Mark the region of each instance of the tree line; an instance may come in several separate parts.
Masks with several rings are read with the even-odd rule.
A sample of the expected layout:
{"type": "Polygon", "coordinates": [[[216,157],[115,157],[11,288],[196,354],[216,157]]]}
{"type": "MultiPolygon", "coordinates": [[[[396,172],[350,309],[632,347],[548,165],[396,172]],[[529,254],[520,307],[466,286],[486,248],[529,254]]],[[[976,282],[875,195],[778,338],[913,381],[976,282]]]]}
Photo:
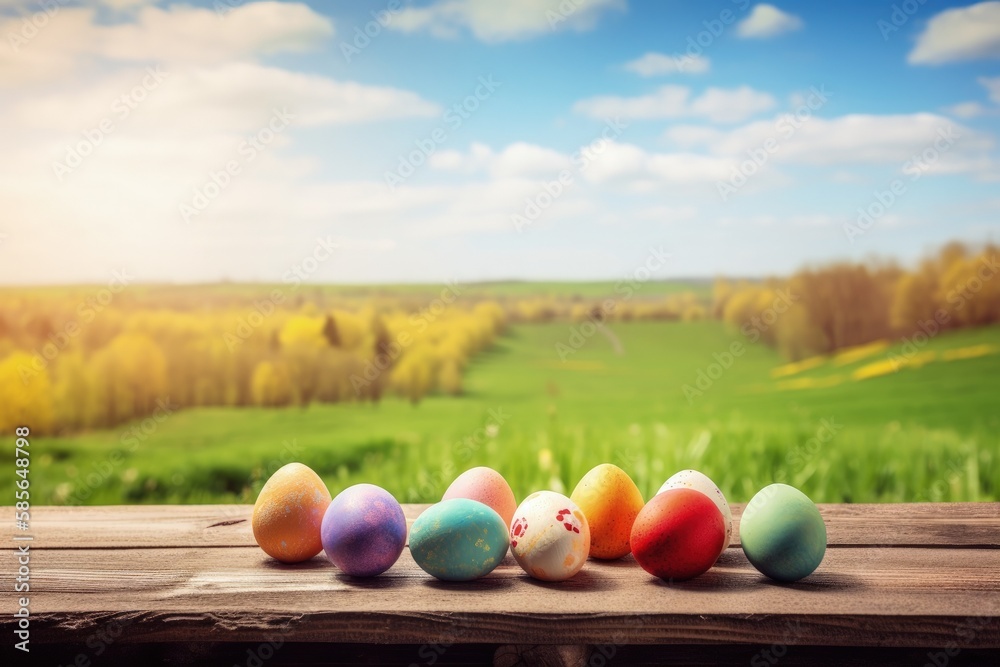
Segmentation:
{"type": "Polygon", "coordinates": [[[923,259],[911,270],[905,270],[895,263],[875,260],[861,263],[838,262],[825,266],[805,268],[788,278],[777,278],[756,282],[718,279],[713,287],[712,314],[751,338],[776,347],[790,360],[797,360],[879,340],[910,336],[919,331],[932,336],[941,331],[1000,323],[1000,263],[1000,248],[992,244],[974,247],[959,243],[949,243],[923,259]]]}

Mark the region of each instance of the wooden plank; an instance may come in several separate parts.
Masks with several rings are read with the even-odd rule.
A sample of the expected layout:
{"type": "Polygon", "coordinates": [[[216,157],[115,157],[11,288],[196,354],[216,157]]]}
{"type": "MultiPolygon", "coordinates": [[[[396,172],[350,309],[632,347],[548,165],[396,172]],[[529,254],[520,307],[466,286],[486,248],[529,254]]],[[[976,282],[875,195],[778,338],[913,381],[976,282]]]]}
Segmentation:
{"type": "MultiPolygon", "coordinates": [[[[331,665],[413,665],[442,667],[452,665],[494,665],[512,667],[504,658],[510,647],[487,644],[408,644],[386,645],[328,643],[283,643],[272,651],[263,642],[221,642],[209,644],[176,642],[147,644],[112,644],[104,647],[99,658],[91,661],[91,665],[265,665],[269,667],[325,667],[331,665]]],[[[788,667],[814,667],[818,665],[849,665],[859,667],[919,667],[926,664],[942,664],[946,656],[950,666],[996,665],[996,652],[989,649],[961,649],[956,656],[948,656],[941,648],[870,648],[860,651],[855,647],[829,647],[769,645],[675,645],[670,646],[646,645],[625,646],[609,645],[589,646],[589,659],[579,667],[620,665],[705,667],[726,664],[761,665],[788,667]]],[[[94,649],[64,644],[32,645],[31,652],[32,664],[71,665],[76,655],[94,658],[94,649]]],[[[521,662],[518,667],[539,663],[521,662]]]]}
{"type": "MultiPolygon", "coordinates": [[[[255,546],[249,523],[252,505],[178,505],[171,506],[38,507],[32,509],[32,532],[35,549],[128,547],[161,548],[255,546]]],[[[819,505],[828,527],[828,540],[831,547],[862,546],[951,546],[1000,548],[1000,503],[925,503],[905,504],[819,505]]],[[[0,549],[13,549],[14,522],[1,522],[0,527],[0,549]]],[[[739,519],[744,505],[734,505],[734,545],[739,545],[739,519]]],[[[410,523],[428,505],[404,505],[404,510],[410,523]]]]}
{"type": "MultiPolygon", "coordinates": [[[[575,643],[770,643],[854,646],[942,646],[951,640],[969,648],[1000,648],[1000,549],[831,548],[821,568],[804,582],[779,586],[754,571],[739,549],[730,548],[713,570],[690,582],[668,583],[646,575],[630,558],[610,563],[590,562],[574,580],[549,585],[529,579],[509,557],[488,578],[463,584],[438,582],[419,570],[407,551],[389,572],[371,581],[344,577],[322,557],[296,566],[280,565],[258,550],[239,547],[187,548],[48,550],[33,552],[31,601],[33,642],[83,642],[112,623],[126,626],[122,642],[166,642],[261,641],[262,637],[279,636],[285,641],[405,643],[441,642],[570,644],[575,643]],[[974,630],[962,632],[973,618],[974,630]]],[[[0,631],[12,631],[13,596],[3,596],[0,631]]],[[[5,571],[1,586],[10,591],[12,575],[5,571]]]]}

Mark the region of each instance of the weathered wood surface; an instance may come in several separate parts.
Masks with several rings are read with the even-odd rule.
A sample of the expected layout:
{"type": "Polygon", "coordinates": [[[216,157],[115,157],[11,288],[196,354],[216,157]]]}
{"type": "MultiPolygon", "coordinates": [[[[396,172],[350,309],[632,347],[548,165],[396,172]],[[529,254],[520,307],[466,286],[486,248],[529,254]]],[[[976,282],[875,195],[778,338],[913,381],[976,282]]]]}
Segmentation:
{"type": "MultiPolygon", "coordinates": [[[[249,522],[252,505],[187,505],[151,506],[32,507],[32,531],[38,549],[48,548],[169,547],[223,547],[255,545],[249,522]]],[[[1000,503],[915,503],[911,504],[820,504],[819,508],[828,527],[829,546],[1000,547],[1000,503]]],[[[0,548],[12,548],[11,538],[16,534],[13,522],[0,522],[0,548]]],[[[739,546],[739,522],[744,505],[735,503],[732,507],[734,522],[733,546],[739,546]]],[[[409,525],[428,505],[412,504],[403,506],[409,525]]]]}
{"type": "MultiPolygon", "coordinates": [[[[342,575],[321,556],[303,565],[279,565],[256,547],[249,529],[250,506],[181,506],[77,508],[35,508],[32,513],[31,606],[33,643],[83,644],[111,628],[119,630],[119,644],[187,642],[328,642],[414,644],[639,644],[822,645],[831,646],[1000,648],[1000,503],[978,504],[820,506],[828,527],[830,547],[819,570],[802,582],[785,586],[767,580],[751,567],[738,547],[731,547],[710,572],[690,582],[669,583],[647,576],[630,557],[611,563],[592,562],[572,581],[549,585],[529,579],[509,556],[488,578],[464,584],[437,582],[417,568],[407,549],[393,569],[373,580],[356,580],[342,575]]],[[[10,636],[14,597],[3,595],[0,628],[10,636]]],[[[14,549],[12,527],[3,522],[3,549],[14,549]]],[[[5,566],[0,586],[13,590],[13,569],[5,566]]],[[[406,506],[407,518],[415,518],[422,506],[406,506]]]]}

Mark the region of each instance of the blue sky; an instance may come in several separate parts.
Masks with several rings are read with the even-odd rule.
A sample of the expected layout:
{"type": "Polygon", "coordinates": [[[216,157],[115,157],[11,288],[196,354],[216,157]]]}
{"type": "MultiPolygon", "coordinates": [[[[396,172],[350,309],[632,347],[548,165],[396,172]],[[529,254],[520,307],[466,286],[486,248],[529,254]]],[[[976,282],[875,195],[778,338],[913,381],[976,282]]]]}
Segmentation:
{"type": "Polygon", "coordinates": [[[279,280],[326,241],[340,246],[307,276],[317,282],[439,282],[447,280],[616,278],[634,271],[656,246],[673,256],[656,277],[781,274],[810,263],[878,255],[911,261],[946,240],[997,240],[1000,172],[996,139],[1000,114],[1000,2],[644,2],[620,0],[281,3],[228,0],[183,4],[122,0],[60,3],[57,8],[0,0],[0,134],[9,157],[0,168],[0,283],[104,282],[124,268],[143,281],[279,280]],[[372,35],[366,45],[355,36],[366,28],[372,35]],[[859,208],[873,215],[860,224],[859,208]]]}

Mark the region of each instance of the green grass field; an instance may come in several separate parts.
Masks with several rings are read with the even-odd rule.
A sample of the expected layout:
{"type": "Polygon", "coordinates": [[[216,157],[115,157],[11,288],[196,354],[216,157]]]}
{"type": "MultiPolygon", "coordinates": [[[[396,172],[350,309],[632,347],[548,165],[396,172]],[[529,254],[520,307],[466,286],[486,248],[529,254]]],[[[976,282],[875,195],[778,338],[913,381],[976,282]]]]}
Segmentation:
{"type": "MultiPolygon", "coordinates": [[[[1000,354],[937,362],[862,381],[850,380],[851,372],[894,351],[890,349],[843,366],[831,360],[791,378],[772,379],[771,370],[785,363],[772,349],[752,344],[720,374],[709,366],[740,337],[717,323],[648,323],[612,324],[621,346],[620,354],[600,331],[562,363],[556,343],[570,344],[569,323],[514,327],[497,347],[477,359],[466,376],[466,395],[459,398],[434,397],[416,406],[394,398],[377,405],[315,405],[306,409],[198,409],[174,412],[160,423],[137,424],[69,437],[35,439],[32,445],[32,502],[74,504],[252,502],[267,476],[282,464],[298,459],[321,473],[333,493],[361,480],[385,486],[403,502],[435,501],[458,472],[475,465],[491,465],[508,477],[518,498],[542,487],[568,492],[589,467],[613,461],[630,473],[648,498],[671,473],[690,466],[708,473],[734,502],[746,501],[763,485],[780,480],[798,486],[818,502],[1000,500],[1000,354]],[[686,398],[682,386],[695,385],[701,370],[718,376],[698,397],[686,398]],[[810,377],[819,388],[789,388],[780,382],[810,377]]],[[[937,335],[920,352],[941,352],[984,345],[1000,347],[1000,327],[937,335]]]]}

